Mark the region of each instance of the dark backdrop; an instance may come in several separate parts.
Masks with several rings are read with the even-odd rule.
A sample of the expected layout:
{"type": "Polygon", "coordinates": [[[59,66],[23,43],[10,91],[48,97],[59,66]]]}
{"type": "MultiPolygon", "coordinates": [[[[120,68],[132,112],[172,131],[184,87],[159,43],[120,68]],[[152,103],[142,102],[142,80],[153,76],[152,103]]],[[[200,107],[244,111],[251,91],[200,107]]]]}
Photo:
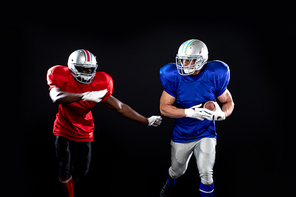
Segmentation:
{"type": "MultiPolygon", "coordinates": [[[[283,81],[290,72],[284,59],[289,55],[288,48],[293,24],[284,20],[275,27],[273,21],[265,18],[261,20],[223,20],[218,17],[213,19],[199,20],[171,20],[167,19],[135,20],[125,18],[112,21],[94,21],[87,23],[81,19],[77,23],[66,20],[31,22],[23,20],[2,23],[1,43],[6,63],[2,67],[2,102],[9,107],[2,112],[6,114],[2,127],[9,125],[9,130],[3,128],[4,137],[2,160],[5,183],[5,188],[15,196],[39,197],[44,192],[50,196],[62,196],[57,176],[52,128],[58,106],[53,104],[48,95],[48,87],[46,83],[46,72],[51,66],[59,64],[66,65],[69,54],[73,51],[80,48],[88,49],[98,57],[98,71],[105,71],[114,78],[114,96],[126,103],[143,115],[148,116],[159,114],[159,99],[163,89],[159,80],[159,69],[167,63],[174,61],[179,45],[189,39],[196,38],[205,42],[209,49],[209,60],[222,60],[230,66],[231,76],[229,87],[235,103],[235,109],[232,115],[224,121],[217,123],[218,140],[216,161],[214,169],[215,189],[214,196],[288,196],[294,184],[295,173],[293,169],[292,140],[295,135],[285,119],[290,114],[282,108],[283,102],[288,100],[288,89],[283,81]]],[[[100,196],[109,192],[109,196],[127,195],[132,196],[157,196],[167,177],[167,170],[170,165],[170,141],[174,120],[164,117],[162,125],[155,129],[125,119],[99,104],[93,110],[96,127],[91,166],[89,174],[78,190],[84,192],[84,196],[100,196]]],[[[187,173],[177,181],[177,195],[182,196],[197,196],[200,181],[195,161],[192,157],[187,173]]]]}

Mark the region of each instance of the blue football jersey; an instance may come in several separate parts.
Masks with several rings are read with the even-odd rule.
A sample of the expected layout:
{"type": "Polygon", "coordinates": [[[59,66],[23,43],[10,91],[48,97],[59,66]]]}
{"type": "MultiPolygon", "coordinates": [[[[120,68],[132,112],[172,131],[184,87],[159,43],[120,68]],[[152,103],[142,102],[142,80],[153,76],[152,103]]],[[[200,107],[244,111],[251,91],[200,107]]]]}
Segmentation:
{"type": "MultiPolygon", "coordinates": [[[[178,73],[175,62],[167,64],[160,69],[160,80],[162,85],[167,93],[176,98],[176,107],[181,108],[188,108],[211,100],[213,101],[225,92],[230,79],[230,71],[228,65],[222,61],[214,60],[216,61],[211,61],[205,64],[200,73],[196,76],[188,75],[190,76],[183,76],[178,73]]],[[[207,137],[212,138],[216,138],[217,134],[215,128],[215,121],[210,121],[206,119],[202,121],[196,119],[183,117],[185,118],[176,118],[172,136],[172,141],[182,143],[194,141],[207,137]]]]}

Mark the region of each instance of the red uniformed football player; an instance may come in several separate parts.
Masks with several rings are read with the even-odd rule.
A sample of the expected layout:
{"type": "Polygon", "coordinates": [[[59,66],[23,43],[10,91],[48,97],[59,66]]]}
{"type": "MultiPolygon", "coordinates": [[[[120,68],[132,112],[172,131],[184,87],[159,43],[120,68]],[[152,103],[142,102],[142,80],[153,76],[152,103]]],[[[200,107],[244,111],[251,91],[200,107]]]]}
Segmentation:
{"type": "Polygon", "coordinates": [[[91,157],[91,143],[93,139],[94,123],[91,109],[92,110],[96,103],[102,102],[108,108],[114,110],[126,118],[151,126],[157,126],[161,124],[162,117],[158,116],[145,117],[135,111],[130,107],[112,96],[113,88],[113,81],[111,76],[104,72],[96,72],[97,66],[96,58],[89,50],[79,49],[70,54],[68,61],[68,67],[59,65],[49,69],[47,75],[47,82],[49,86],[50,93],[50,97],[54,103],[59,104],[58,112],[55,119],[53,129],[53,133],[56,137],[55,143],[57,160],[58,162],[59,180],[64,187],[68,197],[73,197],[73,186],[83,177],[87,174],[89,168],[91,157]]]}

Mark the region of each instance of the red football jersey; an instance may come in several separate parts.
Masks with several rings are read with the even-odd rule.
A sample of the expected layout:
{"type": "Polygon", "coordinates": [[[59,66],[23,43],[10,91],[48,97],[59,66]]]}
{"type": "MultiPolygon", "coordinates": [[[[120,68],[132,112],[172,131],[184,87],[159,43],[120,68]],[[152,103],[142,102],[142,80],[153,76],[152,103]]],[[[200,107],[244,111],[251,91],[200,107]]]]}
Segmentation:
{"type": "MultiPolygon", "coordinates": [[[[82,100],[68,104],[59,104],[58,112],[54,121],[53,134],[67,138],[74,141],[87,142],[93,141],[94,122],[91,110],[92,110],[96,103],[92,101],[80,101],[82,100]]],[[[49,90],[55,87],[60,87],[63,91],[71,93],[83,93],[89,91],[97,91],[105,89],[109,90],[103,98],[101,102],[103,102],[110,97],[113,92],[113,80],[111,76],[104,72],[97,72],[92,83],[88,84],[82,84],[75,80],[67,66],[54,66],[48,70],[47,75],[47,82],[49,86],[49,90]]]]}

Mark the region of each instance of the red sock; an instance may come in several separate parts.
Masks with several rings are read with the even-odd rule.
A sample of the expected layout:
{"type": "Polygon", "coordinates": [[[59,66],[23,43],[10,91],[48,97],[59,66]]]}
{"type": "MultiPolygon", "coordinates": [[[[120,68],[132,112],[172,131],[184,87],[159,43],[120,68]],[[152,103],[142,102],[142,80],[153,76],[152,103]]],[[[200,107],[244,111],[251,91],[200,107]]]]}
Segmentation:
{"type": "Polygon", "coordinates": [[[67,196],[68,197],[74,197],[73,186],[73,180],[71,175],[70,175],[66,178],[62,178],[59,174],[59,179],[66,192],[67,196]]]}

